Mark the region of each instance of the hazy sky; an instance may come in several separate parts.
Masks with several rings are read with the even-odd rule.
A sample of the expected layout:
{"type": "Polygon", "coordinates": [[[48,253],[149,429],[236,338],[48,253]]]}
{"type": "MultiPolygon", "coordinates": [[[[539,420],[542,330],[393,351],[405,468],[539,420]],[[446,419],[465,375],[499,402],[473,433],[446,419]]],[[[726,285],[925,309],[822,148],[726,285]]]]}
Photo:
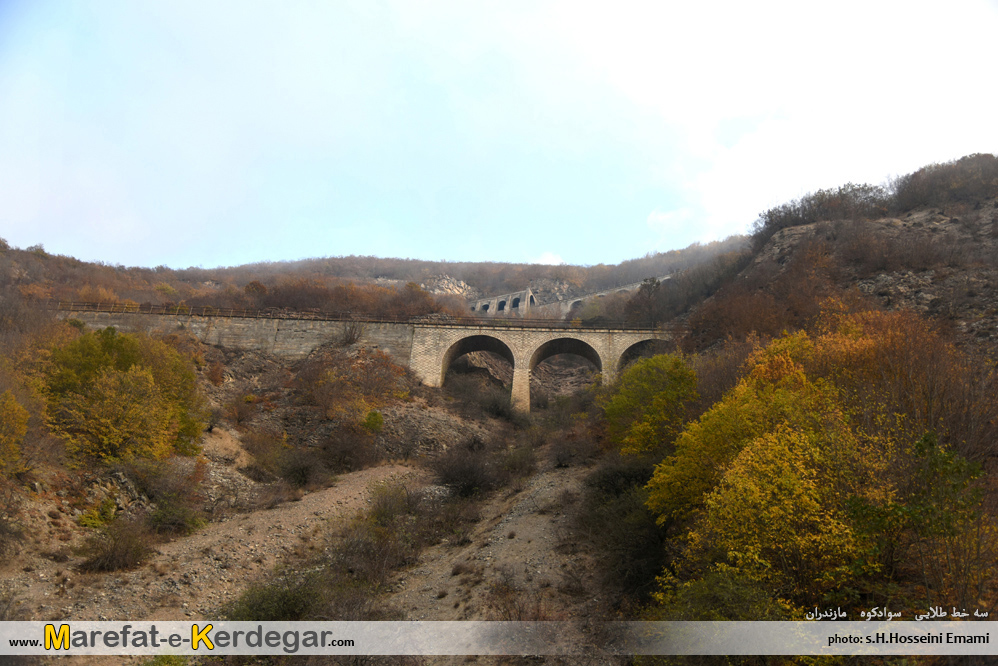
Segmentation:
{"type": "Polygon", "coordinates": [[[430,259],[609,263],[746,231],[760,211],[811,190],[853,182],[883,183],[888,177],[975,152],[998,152],[998,4],[995,0],[783,2],[475,2],[137,0],[0,0],[0,237],[21,248],[41,242],[49,252],[126,265],[213,266],[268,260],[359,254],[430,259]]]}

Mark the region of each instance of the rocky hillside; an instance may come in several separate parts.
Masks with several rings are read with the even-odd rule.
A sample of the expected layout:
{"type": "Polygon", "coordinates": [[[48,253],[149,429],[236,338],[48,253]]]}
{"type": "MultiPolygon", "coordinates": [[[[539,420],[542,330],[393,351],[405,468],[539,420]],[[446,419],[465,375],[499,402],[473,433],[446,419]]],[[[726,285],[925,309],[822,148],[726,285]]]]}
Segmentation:
{"type": "Polygon", "coordinates": [[[975,204],[914,210],[899,216],[816,222],[779,229],[759,248],[748,266],[680,320],[688,327],[688,349],[703,349],[731,334],[737,338],[753,330],[770,336],[805,325],[816,314],[823,299],[863,299],[871,305],[889,310],[907,308],[921,313],[957,334],[961,344],[994,351],[998,336],[998,199],[988,198],[975,204]]]}

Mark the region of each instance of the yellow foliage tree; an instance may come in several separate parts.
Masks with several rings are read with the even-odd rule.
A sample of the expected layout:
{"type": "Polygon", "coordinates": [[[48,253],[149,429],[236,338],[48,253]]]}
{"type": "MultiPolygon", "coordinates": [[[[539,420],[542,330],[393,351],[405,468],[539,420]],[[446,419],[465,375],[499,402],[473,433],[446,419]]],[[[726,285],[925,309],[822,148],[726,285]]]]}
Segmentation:
{"type": "Polygon", "coordinates": [[[103,369],[84,392],[70,394],[61,402],[54,428],[65,439],[69,453],[77,457],[89,457],[111,462],[138,457],[164,457],[170,453],[179,427],[178,421],[163,399],[150,370],[134,366],[125,371],[103,369]]]}
{"type": "Polygon", "coordinates": [[[976,368],[927,324],[910,313],[833,314],[814,338],[802,332],[782,337],[750,356],[748,376],[678,437],[675,452],[657,467],[648,486],[648,505],[661,523],[672,522],[686,530],[679,535],[686,548],[676,565],[684,571],[683,583],[668,571],[662,576],[661,604],[678,608],[696,596],[697,581],[726,580],[733,585],[762,585],[774,602],[791,610],[812,603],[847,603],[865,593],[892,595],[907,553],[916,552],[927,600],[933,593],[959,604],[982,598],[998,549],[992,520],[982,511],[981,467],[960,450],[983,457],[995,421],[993,391],[987,395],[974,385],[975,378],[990,387],[994,370],[976,368]]]}
{"type": "Polygon", "coordinates": [[[862,472],[857,477],[869,480],[873,467],[859,471],[860,461],[870,460],[846,428],[836,428],[836,438],[822,433],[805,433],[782,425],[750,442],[733,460],[716,488],[706,497],[704,515],[688,536],[693,551],[714,550],[715,566],[764,583],[780,598],[815,601],[857,577],[856,563],[868,561],[857,555],[870,547],[850,524],[843,485],[849,485],[856,471],[862,472]]]}
{"type": "Polygon", "coordinates": [[[755,367],[723,400],[716,404],[696,422],[689,424],[676,441],[676,452],[658,465],[649,484],[648,507],[659,516],[659,522],[688,519],[717,485],[730,464],[748,443],[784,424],[803,431],[814,432],[831,416],[841,416],[834,389],[825,382],[809,380],[792,356],[808,351],[812,345],[804,333],[778,341],[755,353],[750,361],[755,367]]]}
{"type": "Polygon", "coordinates": [[[27,432],[29,413],[24,407],[20,405],[9,389],[0,396],[0,475],[5,475],[17,472],[20,466],[21,458],[20,444],[27,432]]]}
{"type": "Polygon", "coordinates": [[[145,335],[117,333],[113,328],[87,333],[74,341],[54,349],[45,367],[45,386],[49,404],[49,419],[52,430],[65,439],[70,452],[81,457],[93,457],[109,461],[135,456],[161,457],[172,452],[188,455],[198,452],[197,441],[203,428],[203,400],[197,388],[195,375],[190,362],[169,345],[145,335]]]}

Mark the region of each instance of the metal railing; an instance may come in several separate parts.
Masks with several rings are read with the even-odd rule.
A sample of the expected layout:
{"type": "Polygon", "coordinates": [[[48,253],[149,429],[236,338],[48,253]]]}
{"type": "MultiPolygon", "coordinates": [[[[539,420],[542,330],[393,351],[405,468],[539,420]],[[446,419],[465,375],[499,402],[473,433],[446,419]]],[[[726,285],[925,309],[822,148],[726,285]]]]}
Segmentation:
{"type": "Polygon", "coordinates": [[[46,309],[68,312],[86,312],[180,316],[277,319],[293,320],[346,321],[376,323],[406,323],[418,325],[435,325],[492,328],[538,328],[628,330],[642,331],[661,330],[661,326],[642,326],[627,322],[603,321],[589,325],[558,319],[539,319],[512,317],[459,317],[443,314],[434,314],[411,317],[376,315],[347,312],[325,312],[317,310],[263,309],[244,309],[178,305],[164,306],[150,304],[50,301],[45,305],[46,309]]]}

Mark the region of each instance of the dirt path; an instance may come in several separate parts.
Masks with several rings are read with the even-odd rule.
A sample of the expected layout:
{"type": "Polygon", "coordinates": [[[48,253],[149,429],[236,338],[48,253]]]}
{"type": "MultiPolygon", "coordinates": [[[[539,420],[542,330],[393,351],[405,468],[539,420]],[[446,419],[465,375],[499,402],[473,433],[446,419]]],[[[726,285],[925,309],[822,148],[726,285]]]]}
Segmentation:
{"type": "MultiPolygon", "coordinates": [[[[469,536],[470,544],[443,543],[424,550],[418,565],[397,575],[388,601],[405,612],[408,620],[560,620],[573,622],[575,631],[565,639],[582,644],[599,644],[590,634],[599,618],[599,599],[594,596],[593,574],[586,548],[572,542],[568,521],[573,507],[582,496],[582,481],[590,470],[583,467],[557,468],[545,461],[538,473],[526,481],[521,489],[506,492],[483,504],[481,520],[469,536]]],[[[585,664],[617,663],[614,659],[601,656],[595,648],[585,664]]]]}
{"type": "Polygon", "coordinates": [[[307,548],[331,520],[352,515],[365,505],[370,486],[393,477],[419,482],[424,474],[420,469],[398,464],[371,468],[341,476],[334,487],[306,495],[300,501],[283,504],[273,509],[235,515],[219,523],[211,523],[193,535],[160,545],[148,562],[136,570],[103,574],[80,574],[75,571],[79,556],[60,564],[38,556],[26,567],[20,558],[21,570],[10,570],[10,563],[0,571],[0,575],[17,595],[32,620],[74,619],[79,620],[179,620],[217,617],[217,609],[272,570],[275,564],[288,554],[307,548]]]}

